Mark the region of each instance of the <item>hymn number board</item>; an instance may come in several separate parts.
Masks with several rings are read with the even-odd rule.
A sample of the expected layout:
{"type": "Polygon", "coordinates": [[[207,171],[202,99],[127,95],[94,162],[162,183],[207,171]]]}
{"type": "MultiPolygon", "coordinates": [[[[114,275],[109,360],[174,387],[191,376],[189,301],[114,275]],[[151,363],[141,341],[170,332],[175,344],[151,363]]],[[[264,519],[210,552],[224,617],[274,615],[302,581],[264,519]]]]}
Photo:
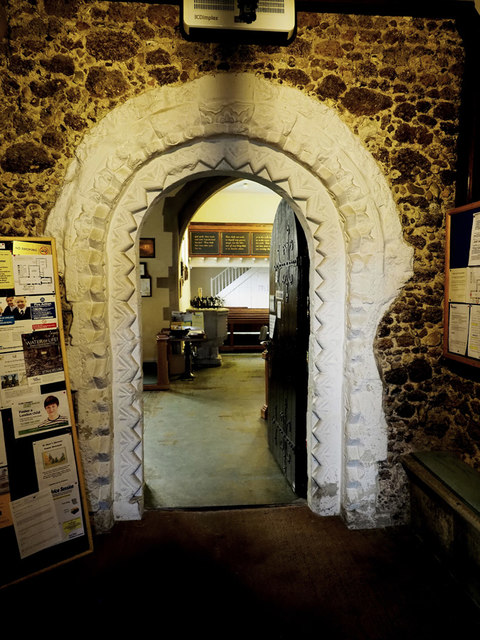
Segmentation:
{"type": "Polygon", "coordinates": [[[272,225],[262,224],[199,224],[189,225],[189,254],[193,257],[250,257],[268,258],[270,253],[270,242],[272,225]]]}

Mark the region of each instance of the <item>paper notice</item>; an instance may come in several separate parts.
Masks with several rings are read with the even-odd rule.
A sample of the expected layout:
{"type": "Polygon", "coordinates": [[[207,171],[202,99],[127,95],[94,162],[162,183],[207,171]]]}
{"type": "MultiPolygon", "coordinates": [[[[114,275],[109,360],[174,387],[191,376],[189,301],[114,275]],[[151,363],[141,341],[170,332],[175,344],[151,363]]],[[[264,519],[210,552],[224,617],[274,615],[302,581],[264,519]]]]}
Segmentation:
{"type": "Polygon", "coordinates": [[[467,302],[467,268],[449,269],[449,302],[461,302],[463,303],[467,302]]]}
{"type": "Polygon", "coordinates": [[[273,314],[269,314],[269,335],[270,339],[273,339],[275,328],[276,320],[276,316],[273,314]]]}
{"type": "Polygon", "coordinates": [[[0,251],[0,289],[14,289],[13,267],[12,256],[9,251],[0,251]]]}
{"type": "Polygon", "coordinates": [[[469,261],[469,266],[480,266],[480,212],[474,213],[472,227],[470,244],[469,261]]]}
{"type": "Polygon", "coordinates": [[[480,267],[473,268],[469,268],[468,271],[467,294],[467,298],[466,302],[469,302],[473,304],[480,304],[480,267]]]}
{"type": "Polygon", "coordinates": [[[39,488],[50,488],[57,512],[58,523],[65,541],[84,535],[81,507],[80,492],[71,434],[67,434],[44,440],[40,440],[33,443],[33,447],[39,488]]]}
{"type": "Polygon", "coordinates": [[[471,307],[470,316],[469,330],[468,347],[468,356],[473,358],[480,359],[480,306],[475,305],[471,307]]]}
{"type": "Polygon", "coordinates": [[[467,346],[469,323],[469,306],[464,304],[449,304],[449,319],[448,342],[448,351],[460,355],[465,355],[467,346]]]}
{"type": "MultiPolygon", "coordinates": [[[[44,393],[41,395],[26,392],[11,406],[15,437],[18,438],[32,435],[39,432],[62,428],[71,426],[69,415],[69,408],[66,390],[58,390],[53,393],[44,393]]],[[[35,390],[37,386],[33,385],[27,389],[35,390]]]]}
{"type": "Polygon", "coordinates": [[[16,295],[37,295],[54,294],[54,279],[52,255],[40,255],[36,254],[30,255],[14,255],[13,262],[14,271],[15,289],[16,295]]]}
{"type": "Polygon", "coordinates": [[[56,510],[50,489],[48,488],[11,502],[10,504],[19,551],[22,559],[33,554],[62,542],[62,537],[58,524],[56,510]]]}

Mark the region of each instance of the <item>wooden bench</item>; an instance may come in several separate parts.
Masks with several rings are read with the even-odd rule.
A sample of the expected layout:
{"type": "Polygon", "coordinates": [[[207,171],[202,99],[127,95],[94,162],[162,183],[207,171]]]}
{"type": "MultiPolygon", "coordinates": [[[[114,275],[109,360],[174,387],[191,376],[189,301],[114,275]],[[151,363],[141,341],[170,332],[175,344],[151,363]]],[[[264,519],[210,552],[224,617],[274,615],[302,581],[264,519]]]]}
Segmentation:
{"type": "Polygon", "coordinates": [[[228,310],[227,323],[228,337],[226,342],[221,349],[223,351],[248,350],[263,351],[263,347],[259,342],[258,335],[262,326],[269,324],[269,310],[265,308],[229,307],[228,310]],[[240,334],[256,334],[247,336],[248,340],[244,345],[240,339],[240,334]]]}
{"type": "Polygon", "coordinates": [[[411,512],[412,527],[422,539],[447,566],[451,572],[465,587],[471,598],[480,606],[480,473],[449,452],[432,452],[411,453],[401,460],[410,482],[411,512]]]}

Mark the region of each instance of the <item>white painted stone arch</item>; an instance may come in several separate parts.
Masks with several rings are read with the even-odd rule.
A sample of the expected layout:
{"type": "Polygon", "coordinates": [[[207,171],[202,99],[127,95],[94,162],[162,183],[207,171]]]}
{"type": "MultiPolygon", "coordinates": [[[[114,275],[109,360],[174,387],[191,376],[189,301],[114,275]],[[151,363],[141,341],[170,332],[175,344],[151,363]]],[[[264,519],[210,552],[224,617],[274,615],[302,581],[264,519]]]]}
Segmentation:
{"type": "Polygon", "coordinates": [[[48,220],[46,232],[57,239],[60,267],[74,315],[68,354],[73,388],[77,397],[79,431],[90,503],[99,529],[108,527],[113,513],[116,519],[137,519],[142,513],[142,456],[141,352],[137,258],[138,230],[151,202],[174,186],[194,176],[219,174],[246,175],[268,184],[291,200],[306,232],[310,251],[311,325],[307,428],[309,455],[309,505],[318,513],[328,515],[342,512],[351,526],[370,526],[388,521],[388,515],[377,512],[377,462],[386,458],[386,429],[382,409],[382,389],[373,354],[373,340],[380,317],[411,273],[412,250],[404,243],[397,213],[389,189],[374,160],[332,110],[295,90],[268,82],[246,73],[205,77],[180,87],[157,89],[133,99],[111,112],[85,137],[68,172],[65,186],[48,220]]]}

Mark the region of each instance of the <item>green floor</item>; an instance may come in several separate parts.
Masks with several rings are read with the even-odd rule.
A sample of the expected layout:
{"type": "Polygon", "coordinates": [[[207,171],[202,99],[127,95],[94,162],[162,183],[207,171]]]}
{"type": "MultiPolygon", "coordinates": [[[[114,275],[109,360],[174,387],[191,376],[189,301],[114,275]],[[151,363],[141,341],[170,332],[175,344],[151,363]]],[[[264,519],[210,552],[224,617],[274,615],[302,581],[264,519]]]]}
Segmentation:
{"type": "Polygon", "coordinates": [[[268,449],[266,423],[259,415],[264,402],[264,361],[259,354],[222,354],[222,367],[201,369],[195,372],[195,379],[191,381],[174,380],[169,391],[144,391],[146,507],[151,508],[196,507],[283,504],[293,503],[298,500],[287,484],[268,449]]]}

